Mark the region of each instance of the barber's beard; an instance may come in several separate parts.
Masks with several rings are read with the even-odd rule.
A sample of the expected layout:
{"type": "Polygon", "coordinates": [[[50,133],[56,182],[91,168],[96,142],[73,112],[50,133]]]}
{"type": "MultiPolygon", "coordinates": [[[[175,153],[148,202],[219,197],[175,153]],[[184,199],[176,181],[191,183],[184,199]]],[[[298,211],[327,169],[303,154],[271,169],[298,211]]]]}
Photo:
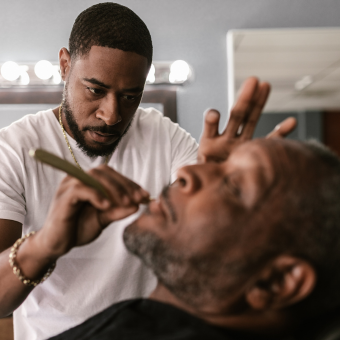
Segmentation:
{"type": "Polygon", "coordinates": [[[103,157],[111,155],[115,151],[124,135],[125,135],[131,126],[132,119],[124,132],[116,141],[111,144],[107,145],[99,145],[96,147],[91,146],[86,143],[84,135],[86,130],[90,130],[105,133],[107,133],[107,126],[101,127],[91,127],[87,126],[81,130],[78,125],[71,108],[70,107],[69,101],[67,93],[67,86],[65,86],[63,97],[63,104],[62,108],[69,128],[70,129],[78,147],[89,157],[96,157],[101,156],[103,157]]]}

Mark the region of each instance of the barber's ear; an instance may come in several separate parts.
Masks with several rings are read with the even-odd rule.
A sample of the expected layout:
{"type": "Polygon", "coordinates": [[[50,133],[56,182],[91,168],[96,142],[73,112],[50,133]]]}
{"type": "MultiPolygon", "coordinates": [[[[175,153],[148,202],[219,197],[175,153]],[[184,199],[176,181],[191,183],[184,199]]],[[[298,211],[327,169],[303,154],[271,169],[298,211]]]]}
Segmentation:
{"type": "Polygon", "coordinates": [[[69,51],[64,47],[60,49],[59,54],[59,63],[61,76],[64,82],[67,78],[71,68],[71,59],[69,51]]]}
{"type": "Polygon", "coordinates": [[[314,288],[316,281],[316,274],[314,269],[309,263],[304,260],[290,256],[286,255],[276,258],[261,271],[254,283],[246,293],[246,300],[250,307],[255,310],[281,309],[294,304],[302,300],[308,296],[314,288]]]}

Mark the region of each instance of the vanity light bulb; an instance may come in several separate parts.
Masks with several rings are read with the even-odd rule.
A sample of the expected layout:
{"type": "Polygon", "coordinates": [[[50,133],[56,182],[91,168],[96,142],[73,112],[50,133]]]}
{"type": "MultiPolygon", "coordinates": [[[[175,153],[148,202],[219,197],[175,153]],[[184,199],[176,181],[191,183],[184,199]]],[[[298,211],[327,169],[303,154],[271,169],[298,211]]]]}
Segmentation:
{"type": "Polygon", "coordinates": [[[190,73],[190,68],[187,62],[186,62],[182,60],[178,60],[174,62],[173,62],[170,67],[169,81],[172,83],[178,83],[183,82],[187,80],[190,73]]]}
{"type": "Polygon", "coordinates": [[[146,81],[150,83],[154,83],[155,81],[155,67],[152,63],[146,80],[146,81]]]}
{"type": "Polygon", "coordinates": [[[28,85],[30,82],[30,78],[28,73],[29,67],[26,65],[20,65],[19,68],[20,72],[20,76],[19,83],[21,85],[28,85]]]}
{"type": "Polygon", "coordinates": [[[19,78],[20,74],[20,69],[18,64],[12,61],[8,61],[3,64],[1,68],[1,74],[3,78],[9,81],[13,81],[19,78]]]}
{"type": "Polygon", "coordinates": [[[46,80],[51,78],[53,74],[53,67],[52,63],[46,60],[42,60],[38,62],[37,62],[34,68],[35,73],[37,77],[43,80],[46,80]]]}
{"type": "Polygon", "coordinates": [[[53,75],[52,82],[55,84],[60,84],[62,80],[59,70],[59,65],[54,65],[53,68],[53,75]]]}
{"type": "Polygon", "coordinates": [[[21,73],[20,78],[20,85],[28,85],[30,82],[30,78],[27,72],[25,71],[21,73]]]}

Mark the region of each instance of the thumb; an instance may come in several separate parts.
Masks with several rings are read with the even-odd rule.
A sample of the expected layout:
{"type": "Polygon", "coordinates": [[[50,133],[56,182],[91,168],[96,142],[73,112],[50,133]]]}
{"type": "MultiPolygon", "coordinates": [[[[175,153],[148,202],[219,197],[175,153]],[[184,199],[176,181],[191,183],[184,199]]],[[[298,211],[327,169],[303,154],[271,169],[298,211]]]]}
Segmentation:
{"type": "Polygon", "coordinates": [[[285,137],[295,129],[297,125],[297,121],[295,118],[291,117],[289,117],[276,126],[273,131],[269,133],[266,137],[267,138],[283,138],[285,137]]]}

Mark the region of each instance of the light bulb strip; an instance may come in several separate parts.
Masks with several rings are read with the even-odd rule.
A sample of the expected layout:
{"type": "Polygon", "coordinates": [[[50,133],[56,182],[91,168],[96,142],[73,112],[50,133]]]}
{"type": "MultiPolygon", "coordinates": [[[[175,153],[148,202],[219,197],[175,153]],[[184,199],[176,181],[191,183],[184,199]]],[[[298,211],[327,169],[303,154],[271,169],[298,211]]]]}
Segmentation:
{"type": "MultiPolygon", "coordinates": [[[[32,62],[10,62],[0,63],[0,88],[38,86],[61,86],[63,83],[59,71],[59,63],[42,60],[36,63],[32,62]]],[[[168,84],[181,85],[193,78],[193,69],[189,64],[182,60],[175,61],[167,61],[159,62],[155,61],[152,65],[145,84],[156,85],[168,84]]]]}

